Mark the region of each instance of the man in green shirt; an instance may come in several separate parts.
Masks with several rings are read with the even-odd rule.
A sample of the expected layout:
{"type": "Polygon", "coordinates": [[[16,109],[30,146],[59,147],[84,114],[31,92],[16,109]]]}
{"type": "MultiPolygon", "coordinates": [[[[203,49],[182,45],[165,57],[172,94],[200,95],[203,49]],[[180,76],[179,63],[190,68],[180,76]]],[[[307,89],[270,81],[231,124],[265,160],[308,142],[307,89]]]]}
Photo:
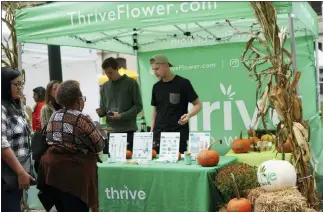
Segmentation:
{"type": "Polygon", "coordinates": [[[117,61],[111,57],[104,60],[102,64],[102,68],[109,79],[109,81],[105,82],[102,86],[100,94],[100,107],[96,110],[98,115],[101,117],[106,117],[107,123],[112,129],[114,133],[127,133],[127,138],[128,144],[127,149],[132,151],[133,145],[133,135],[137,130],[137,124],[136,122],[137,114],[141,112],[143,107],[142,102],[140,91],[138,83],[134,79],[130,78],[126,75],[121,76],[118,71],[119,66],[117,61]]]}

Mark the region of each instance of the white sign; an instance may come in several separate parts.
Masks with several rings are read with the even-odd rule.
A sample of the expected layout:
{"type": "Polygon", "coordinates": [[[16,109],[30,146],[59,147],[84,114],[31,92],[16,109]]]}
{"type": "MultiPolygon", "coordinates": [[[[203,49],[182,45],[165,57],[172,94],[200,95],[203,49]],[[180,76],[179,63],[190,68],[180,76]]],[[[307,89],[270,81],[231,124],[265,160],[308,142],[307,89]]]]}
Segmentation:
{"type": "Polygon", "coordinates": [[[166,159],[166,160],[170,159],[174,160],[178,160],[179,147],[180,143],[180,133],[178,132],[162,132],[161,134],[160,147],[160,151],[159,158],[162,159],[166,159]]]}
{"type": "Polygon", "coordinates": [[[116,162],[118,162],[126,160],[127,141],[127,133],[112,133],[110,134],[109,143],[109,151],[111,159],[112,157],[115,158],[116,162]]]}
{"type": "Polygon", "coordinates": [[[153,137],[153,133],[151,132],[137,132],[139,133],[134,133],[133,150],[132,158],[135,159],[148,160],[152,160],[152,153],[153,137]]]}
{"type": "Polygon", "coordinates": [[[189,137],[188,151],[192,153],[190,154],[195,158],[199,152],[203,150],[207,150],[210,145],[210,133],[191,133],[190,132],[189,137]]]}

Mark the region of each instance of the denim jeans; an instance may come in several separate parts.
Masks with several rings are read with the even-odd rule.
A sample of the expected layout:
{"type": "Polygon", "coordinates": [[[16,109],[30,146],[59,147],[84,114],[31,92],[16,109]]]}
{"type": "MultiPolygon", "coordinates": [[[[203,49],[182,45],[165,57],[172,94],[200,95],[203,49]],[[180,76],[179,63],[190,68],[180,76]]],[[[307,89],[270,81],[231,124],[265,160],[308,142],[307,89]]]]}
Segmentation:
{"type": "Polygon", "coordinates": [[[1,211],[6,212],[21,212],[21,208],[20,203],[22,198],[23,192],[23,191],[18,188],[12,189],[3,189],[4,182],[2,179],[1,197],[1,211]]]}

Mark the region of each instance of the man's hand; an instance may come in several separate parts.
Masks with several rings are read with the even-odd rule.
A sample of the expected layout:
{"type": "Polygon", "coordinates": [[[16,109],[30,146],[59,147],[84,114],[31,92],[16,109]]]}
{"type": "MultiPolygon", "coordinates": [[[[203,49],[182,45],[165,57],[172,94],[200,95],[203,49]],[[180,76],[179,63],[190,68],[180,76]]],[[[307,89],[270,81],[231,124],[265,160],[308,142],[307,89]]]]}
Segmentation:
{"type": "Polygon", "coordinates": [[[113,120],[120,120],[121,119],[121,115],[119,113],[115,112],[114,111],[112,116],[108,115],[108,119],[113,120]]]}
{"type": "Polygon", "coordinates": [[[22,173],[18,174],[18,179],[19,189],[29,189],[30,185],[30,181],[34,181],[36,180],[27,173],[28,172],[23,171],[22,173]]]}
{"type": "Polygon", "coordinates": [[[100,117],[103,116],[104,116],[103,112],[101,108],[97,108],[96,111],[99,117],[100,115],[100,117]]]}
{"type": "Polygon", "coordinates": [[[100,128],[100,130],[102,130],[112,132],[113,130],[113,128],[112,127],[109,127],[105,128],[100,128]]]}
{"type": "Polygon", "coordinates": [[[180,119],[178,122],[180,125],[184,125],[188,122],[190,117],[189,114],[184,114],[180,119]]]}

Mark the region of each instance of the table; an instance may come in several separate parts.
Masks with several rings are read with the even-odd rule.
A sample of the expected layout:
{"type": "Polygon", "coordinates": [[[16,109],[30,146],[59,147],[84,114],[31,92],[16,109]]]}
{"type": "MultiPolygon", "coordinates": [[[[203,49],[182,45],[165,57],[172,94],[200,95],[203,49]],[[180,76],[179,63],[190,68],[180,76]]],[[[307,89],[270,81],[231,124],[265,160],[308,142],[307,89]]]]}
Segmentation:
{"type": "MultiPolygon", "coordinates": [[[[268,160],[271,160],[276,159],[281,160],[282,158],[282,153],[278,153],[276,157],[276,153],[278,152],[269,151],[259,152],[252,152],[246,153],[236,154],[231,150],[225,155],[228,156],[233,156],[237,157],[239,163],[245,163],[252,166],[258,166],[262,163],[268,160]]],[[[289,162],[291,155],[291,153],[285,153],[285,160],[288,160],[289,162]]]]}
{"type": "Polygon", "coordinates": [[[215,174],[223,167],[237,162],[237,158],[233,156],[221,156],[219,164],[215,167],[203,167],[195,164],[189,165],[185,165],[183,159],[177,163],[168,164],[160,163],[152,161],[147,165],[135,165],[116,163],[109,163],[106,161],[98,165],[99,191],[99,196],[100,212],[108,212],[112,211],[117,212],[176,212],[187,212],[191,211],[198,212],[216,211],[217,206],[216,202],[222,203],[223,199],[215,187],[213,182],[215,178],[215,174]]]}

